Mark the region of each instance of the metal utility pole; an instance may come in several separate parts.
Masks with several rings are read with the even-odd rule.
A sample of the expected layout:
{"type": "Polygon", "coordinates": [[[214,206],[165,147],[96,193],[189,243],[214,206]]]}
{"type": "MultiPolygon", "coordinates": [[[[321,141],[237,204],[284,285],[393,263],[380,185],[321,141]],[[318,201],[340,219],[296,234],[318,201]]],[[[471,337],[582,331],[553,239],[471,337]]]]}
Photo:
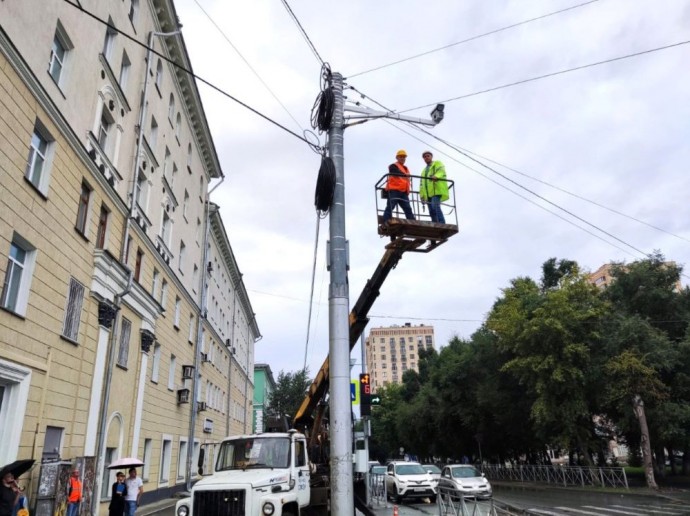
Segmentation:
{"type": "Polygon", "coordinates": [[[330,211],[330,228],[329,259],[330,273],[329,298],[330,414],[331,418],[330,441],[331,499],[331,511],[334,516],[350,516],[354,514],[352,454],[350,445],[351,435],[351,414],[349,358],[350,353],[349,336],[349,292],[347,274],[348,266],[347,259],[348,255],[345,225],[344,154],[343,145],[344,115],[343,79],[341,73],[332,73],[332,89],[334,97],[334,108],[331,125],[328,132],[329,144],[329,154],[335,166],[336,180],[333,201],[330,211]]]}
{"type": "MultiPolygon", "coordinates": [[[[362,416],[364,440],[364,446],[367,462],[367,466],[365,474],[365,502],[368,507],[369,505],[369,490],[368,488],[370,480],[370,470],[369,465],[370,459],[369,450],[370,420],[369,416],[362,416]]],[[[364,332],[361,333],[360,339],[362,370],[362,374],[367,374],[367,368],[365,346],[365,341],[364,332]]]]}
{"type": "MultiPolygon", "coordinates": [[[[331,511],[334,516],[351,516],[354,512],[353,481],[353,469],[351,443],[352,416],[351,412],[349,360],[350,356],[349,325],[348,249],[345,226],[344,153],[344,131],[346,124],[342,74],[335,72],[331,74],[331,87],[333,95],[333,113],[328,135],[328,151],[335,168],[335,185],[332,205],[330,211],[329,269],[330,273],[329,296],[329,322],[330,446],[331,496],[331,511]]],[[[348,120],[387,118],[434,126],[443,120],[444,105],[438,104],[432,112],[430,120],[387,112],[379,112],[350,105],[346,109],[354,113],[348,120]]]]}

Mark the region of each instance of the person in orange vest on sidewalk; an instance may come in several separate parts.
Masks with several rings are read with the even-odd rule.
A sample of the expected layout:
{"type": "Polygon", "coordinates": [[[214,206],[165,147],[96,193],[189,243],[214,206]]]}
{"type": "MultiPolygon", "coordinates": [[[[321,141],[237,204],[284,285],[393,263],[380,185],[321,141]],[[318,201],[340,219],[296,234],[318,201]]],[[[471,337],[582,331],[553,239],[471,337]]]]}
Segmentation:
{"type": "Polygon", "coordinates": [[[67,512],[66,516],[78,516],[80,504],[82,500],[82,489],[83,485],[80,479],[80,474],[78,469],[74,469],[69,480],[68,493],[67,502],[68,500],[67,512]]]}
{"type": "Polygon", "coordinates": [[[389,173],[387,183],[385,189],[388,195],[388,202],[383,214],[383,224],[385,225],[392,216],[392,212],[398,204],[401,207],[407,219],[415,220],[410,204],[409,199],[409,193],[411,189],[411,182],[409,169],[405,165],[407,154],[405,150],[399,150],[396,154],[396,162],[389,166],[389,173]]]}

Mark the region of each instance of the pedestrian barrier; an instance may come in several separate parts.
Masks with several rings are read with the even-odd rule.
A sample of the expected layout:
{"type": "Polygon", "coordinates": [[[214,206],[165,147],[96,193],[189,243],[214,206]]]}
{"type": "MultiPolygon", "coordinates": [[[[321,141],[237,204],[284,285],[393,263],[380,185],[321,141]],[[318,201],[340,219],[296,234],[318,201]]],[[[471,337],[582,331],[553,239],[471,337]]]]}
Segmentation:
{"type": "Polygon", "coordinates": [[[387,488],[385,480],[386,474],[381,474],[369,473],[369,485],[368,483],[369,494],[368,498],[370,506],[375,506],[388,508],[387,497],[387,488]]]}
{"type": "Polygon", "coordinates": [[[512,512],[509,506],[497,503],[493,499],[485,500],[479,500],[474,497],[466,497],[452,488],[444,486],[438,486],[437,504],[439,509],[439,515],[444,516],[512,516],[518,513],[512,512]]]}
{"type": "Polygon", "coordinates": [[[605,468],[589,467],[520,465],[516,466],[506,466],[493,464],[483,466],[483,471],[489,480],[505,480],[523,482],[531,482],[561,485],[565,487],[574,486],[591,486],[621,488],[628,489],[627,477],[623,467],[609,467],[605,468]]]}

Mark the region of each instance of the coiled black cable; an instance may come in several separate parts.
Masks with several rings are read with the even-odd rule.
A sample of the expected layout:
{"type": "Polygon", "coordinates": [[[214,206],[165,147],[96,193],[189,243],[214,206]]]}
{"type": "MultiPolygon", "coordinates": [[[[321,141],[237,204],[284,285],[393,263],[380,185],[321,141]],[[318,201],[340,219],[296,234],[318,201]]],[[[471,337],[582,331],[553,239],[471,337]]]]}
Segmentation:
{"type": "Polygon", "coordinates": [[[325,62],[321,71],[321,90],[314,103],[311,113],[311,126],[321,132],[330,130],[334,109],[334,95],[331,84],[331,73],[330,66],[325,62]]]}
{"type": "Polygon", "coordinates": [[[323,156],[320,167],[315,192],[315,206],[321,218],[325,217],[329,210],[333,202],[336,179],[336,174],[335,165],[332,159],[327,156],[323,156]]]}

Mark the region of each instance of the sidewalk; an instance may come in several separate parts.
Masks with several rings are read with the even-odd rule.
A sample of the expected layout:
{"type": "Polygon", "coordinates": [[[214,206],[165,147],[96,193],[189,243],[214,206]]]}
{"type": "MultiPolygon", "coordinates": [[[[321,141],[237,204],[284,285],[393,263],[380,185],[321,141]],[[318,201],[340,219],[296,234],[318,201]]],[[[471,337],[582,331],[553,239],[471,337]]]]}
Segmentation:
{"type": "Polygon", "coordinates": [[[176,504],[180,498],[169,498],[161,500],[140,507],[137,511],[137,516],[149,516],[157,513],[162,510],[170,508],[174,508],[176,504]]]}

